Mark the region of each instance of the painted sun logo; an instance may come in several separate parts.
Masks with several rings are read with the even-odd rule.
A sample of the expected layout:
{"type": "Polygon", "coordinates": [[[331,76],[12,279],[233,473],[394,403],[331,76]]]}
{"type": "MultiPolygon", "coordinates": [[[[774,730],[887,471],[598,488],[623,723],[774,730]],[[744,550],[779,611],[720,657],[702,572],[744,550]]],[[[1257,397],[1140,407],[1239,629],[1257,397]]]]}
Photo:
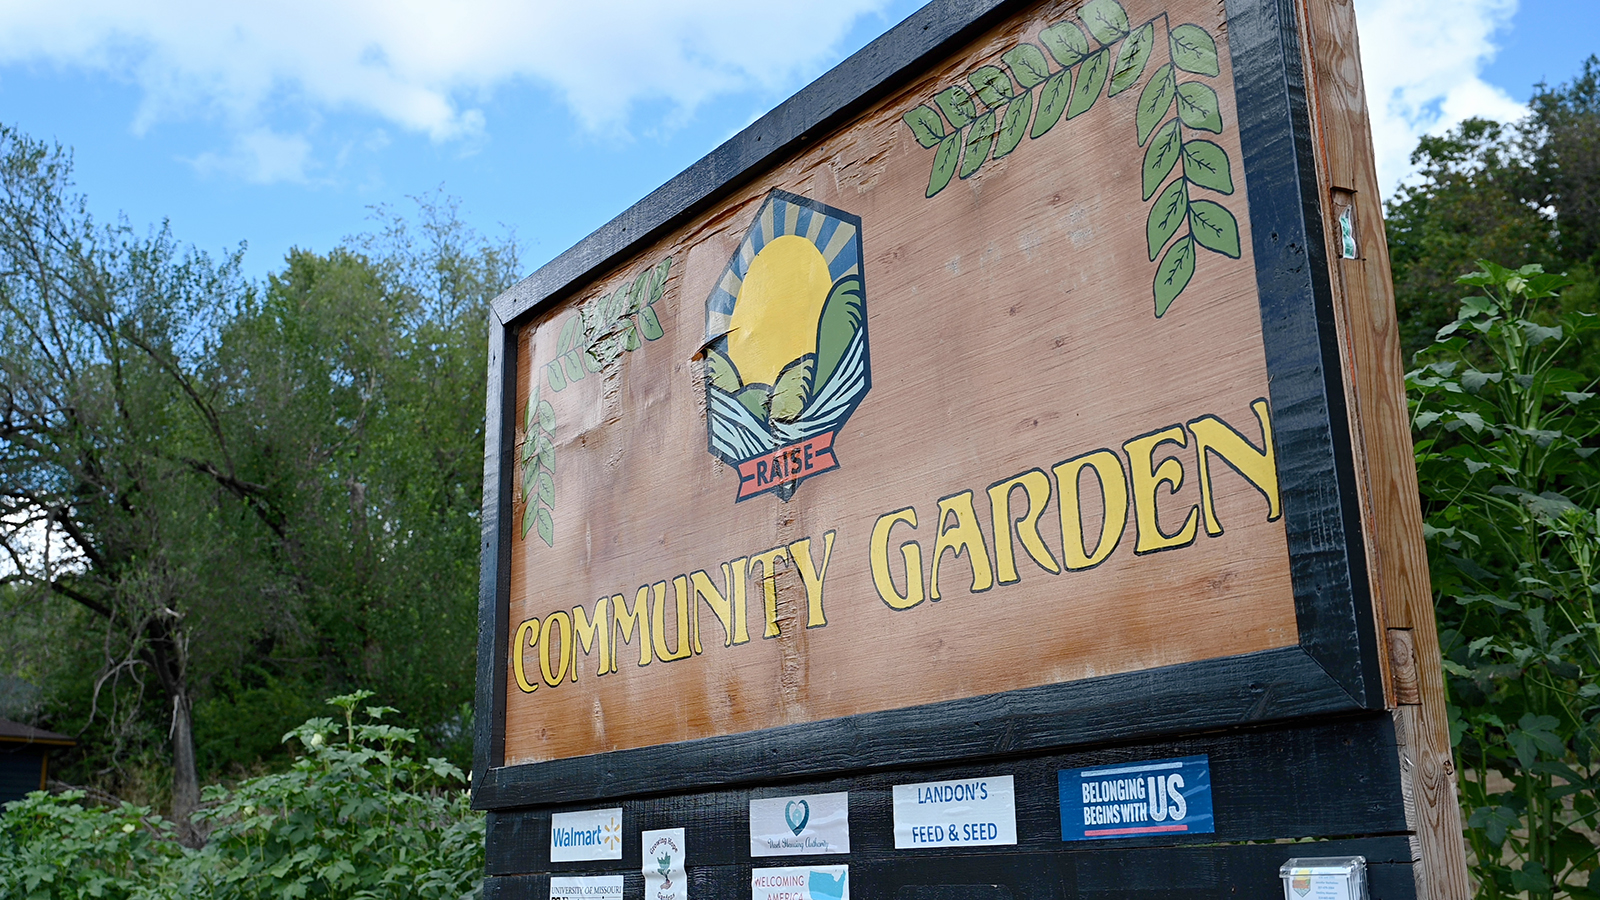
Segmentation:
{"type": "Polygon", "coordinates": [[[802,481],[838,467],[833,440],[870,388],[860,218],[801,196],[775,190],[769,194],[707,301],[706,332],[708,450],[739,471],[739,501],[770,491],[787,501],[802,481]]]}

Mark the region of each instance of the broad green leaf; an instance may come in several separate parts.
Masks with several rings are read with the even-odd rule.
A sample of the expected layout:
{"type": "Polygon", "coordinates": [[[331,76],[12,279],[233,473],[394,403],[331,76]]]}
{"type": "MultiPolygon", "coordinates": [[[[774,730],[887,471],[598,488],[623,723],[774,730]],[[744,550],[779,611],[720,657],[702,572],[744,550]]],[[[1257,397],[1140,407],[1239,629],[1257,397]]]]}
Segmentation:
{"type": "Polygon", "coordinates": [[[1114,96],[1134,86],[1142,76],[1150,57],[1154,42],[1155,29],[1153,23],[1149,23],[1130,34],[1121,47],[1111,73],[1108,96],[1114,96]]]}
{"type": "Polygon", "coordinates": [[[544,505],[553,507],[554,503],[555,489],[553,478],[548,471],[540,470],[537,474],[537,494],[539,499],[544,505]]]}
{"type": "Polygon", "coordinates": [[[553,432],[541,431],[535,431],[531,443],[537,454],[543,454],[549,450],[553,450],[553,443],[552,436],[553,432]]]}
{"type": "Polygon", "coordinates": [[[522,468],[522,477],[521,481],[522,495],[524,499],[533,498],[537,483],[537,477],[539,470],[538,465],[524,465],[522,468]]]}
{"type": "Polygon", "coordinates": [[[1153,262],[1183,222],[1188,212],[1188,202],[1186,184],[1182,179],[1174,179],[1157,198],[1150,211],[1147,221],[1147,238],[1149,258],[1153,262]]]}
{"type": "Polygon", "coordinates": [[[770,418],[775,421],[791,422],[800,417],[810,396],[817,358],[811,353],[791,363],[780,373],[773,387],[769,408],[770,418]]]}
{"type": "Polygon", "coordinates": [[[649,303],[653,303],[660,299],[663,294],[672,263],[672,259],[669,255],[661,261],[655,268],[651,282],[649,303]]]}
{"type": "Polygon", "coordinates": [[[546,374],[547,382],[553,391],[559,392],[565,388],[567,382],[560,365],[558,361],[544,365],[544,370],[546,374]]]}
{"type": "Polygon", "coordinates": [[[1002,60],[1010,68],[1017,83],[1024,89],[1031,89],[1046,80],[1051,74],[1043,53],[1031,43],[1021,43],[1016,47],[1002,55],[1002,60]]]}
{"type": "Polygon", "coordinates": [[[1063,21],[1042,30],[1039,37],[1040,41],[1059,65],[1067,69],[1076,65],[1088,56],[1089,52],[1088,42],[1081,28],[1075,22],[1063,21]]]}
{"type": "Polygon", "coordinates": [[[521,521],[521,537],[526,539],[528,533],[533,527],[536,520],[537,504],[530,498],[526,504],[521,521]]]}
{"type": "Polygon", "coordinates": [[[1185,126],[1198,130],[1220,133],[1223,127],[1220,112],[1218,96],[1214,90],[1208,86],[1197,82],[1187,82],[1179,85],[1177,102],[1179,114],[1185,126]]]}
{"type": "Polygon", "coordinates": [[[1157,70],[1141,93],[1137,106],[1136,123],[1139,146],[1144,146],[1151,132],[1166,117],[1176,91],[1176,84],[1171,64],[1165,64],[1157,70]]]}
{"type": "Polygon", "coordinates": [[[990,110],[977,120],[968,131],[959,176],[964,179],[975,173],[987,159],[997,130],[997,116],[995,110],[990,110]]]}
{"type": "Polygon", "coordinates": [[[970,94],[959,86],[951,86],[934,97],[935,102],[953,128],[959,130],[969,125],[978,116],[970,94]]]}
{"type": "Polygon", "coordinates": [[[607,349],[602,346],[603,341],[593,341],[580,355],[582,365],[590,372],[596,373],[601,371],[610,360],[606,358],[607,349]]]}
{"type": "Polygon", "coordinates": [[[1156,132],[1146,149],[1143,166],[1143,199],[1148,200],[1156,191],[1172,171],[1180,155],[1182,146],[1179,123],[1174,119],[1169,121],[1156,132]]]}
{"type": "Polygon", "coordinates": [[[1030,138],[1038,138],[1045,134],[1058,122],[1070,96],[1072,82],[1070,69],[1063,69],[1048,78],[1040,90],[1039,110],[1034,119],[1030,134],[1030,138]]]}
{"type": "Polygon", "coordinates": [[[962,139],[962,134],[958,129],[944,138],[935,154],[926,195],[931,198],[946,187],[956,171],[959,162],[962,139]]]}
{"type": "Polygon", "coordinates": [[[537,532],[547,546],[553,547],[553,522],[549,510],[539,506],[535,512],[537,532]]]}
{"type": "Polygon", "coordinates": [[[1217,203],[1206,200],[1195,200],[1190,203],[1190,221],[1192,234],[1199,244],[1218,253],[1237,259],[1241,256],[1240,236],[1237,222],[1232,213],[1217,203]]]}
{"type": "Polygon", "coordinates": [[[635,323],[632,319],[627,319],[623,326],[623,333],[625,350],[630,352],[638,349],[641,345],[637,327],[635,323]]]}
{"type": "Polygon", "coordinates": [[[996,147],[993,155],[993,159],[1000,159],[1013,151],[1027,132],[1032,112],[1033,100],[1031,92],[1024,92],[1010,104],[1002,121],[996,147]]]}
{"type": "Polygon", "coordinates": [[[847,276],[839,279],[832,287],[823,307],[818,327],[816,385],[826,385],[849,349],[850,343],[865,323],[865,315],[861,281],[858,276],[847,276]]]}
{"type": "Polygon", "coordinates": [[[662,337],[664,333],[656,313],[652,307],[646,307],[640,311],[639,318],[640,332],[647,341],[653,341],[662,337]]]}
{"type": "Polygon", "coordinates": [[[1172,29],[1169,39],[1173,63],[1183,71],[1214,77],[1219,74],[1218,53],[1215,41],[1204,28],[1193,24],[1183,24],[1172,29]]]}
{"type": "Polygon", "coordinates": [[[1230,164],[1225,150],[1215,143],[1204,140],[1191,140],[1183,144],[1184,175],[1192,184],[1225,194],[1231,194],[1233,190],[1230,164]]]}
{"type": "Polygon", "coordinates": [[[713,386],[730,394],[734,394],[743,386],[736,368],[724,354],[715,348],[708,347],[705,351],[707,378],[713,386]]]}
{"type": "Polygon", "coordinates": [[[552,473],[555,471],[554,458],[554,450],[552,446],[547,446],[540,449],[539,454],[539,464],[541,468],[552,473]]]}
{"type": "Polygon", "coordinates": [[[923,147],[930,148],[937,146],[945,136],[944,123],[936,111],[925,105],[919,105],[903,114],[903,120],[923,147]]]}
{"type": "Polygon", "coordinates": [[[586,376],[586,370],[580,357],[579,350],[569,350],[560,357],[560,362],[564,373],[570,382],[581,380],[586,376]]]}
{"type": "Polygon", "coordinates": [[[1195,268],[1195,250],[1193,236],[1184,236],[1170,247],[1158,265],[1153,285],[1155,305],[1155,315],[1159,318],[1168,310],[1172,302],[1184,289],[1192,278],[1195,268]]]}
{"type": "Polygon", "coordinates": [[[1109,48],[1103,48],[1084,60],[1073,89],[1066,116],[1070,120],[1088,110],[1098,98],[1105,85],[1109,71],[1109,48]]]}
{"type": "Polygon", "coordinates": [[[968,80],[979,98],[984,104],[993,109],[1007,103],[1015,92],[1011,79],[1003,69],[992,65],[984,65],[968,76],[968,80]]]}
{"type": "Polygon", "coordinates": [[[540,400],[537,406],[537,415],[540,426],[545,432],[554,433],[556,426],[556,422],[553,407],[548,401],[540,400]]]}
{"type": "Polygon", "coordinates": [[[1089,0],[1080,11],[1080,17],[1094,37],[1103,44],[1111,44],[1128,34],[1130,30],[1129,21],[1125,10],[1117,0],[1089,0]]]}
{"type": "Polygon", "coordinates": [[[567,319],[563,324],[559,333],[557,343],[557,353],[564,353],[576,346],[582,325],[580,316],[574,315],[567,319]]]}

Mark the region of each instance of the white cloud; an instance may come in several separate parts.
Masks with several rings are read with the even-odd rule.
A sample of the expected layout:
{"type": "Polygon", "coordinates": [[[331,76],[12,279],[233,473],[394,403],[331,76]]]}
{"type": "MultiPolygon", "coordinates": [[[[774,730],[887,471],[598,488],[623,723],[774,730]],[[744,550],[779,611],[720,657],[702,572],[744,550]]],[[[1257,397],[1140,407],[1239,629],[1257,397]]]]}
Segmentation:
{"type": "Polygon", "coordinates": [[[268,128],[257,128],[235,134],[230,152],[223,154],[212,152],[202,153],[190,161],[201,174],[222,174],[235,176],[252,183],[265,184],[281,182],[306,183],[311,180],[312,145],[304,136],[279,134],[268,128]]]}
{"type": "Polygon", "coordinates": [[[1508,24],[1517,7],[1517,0],[1356,0],[1359,39],[1381,189],[1387,197],[1414,171],[1408,157],[1423,134],[1440,134],[1469,116],[1507,121],[1526,115],[1527,108],[1478,76],[1482,68],[1495,54],[1494,34],[1508,24]]]}
{"type": "Polygon", "coordinates": [[[344,112],[364,113],[438,141],[475,140],[486,127],[480,104],[497,88],[524,82],[554,91],[586,130],[620,133],[639,101],[664,101],[680,115],[720,93],[781,88],[815,69],[861,14],[883,7],[885,0],[818,0],[803,4],[716,0],[583,0],[579,2],[491,0],[299,0],[246,4],[191,0],[144,3],[125,0],[61,0],[54,2],[0,4],[0,63],[40,63],[91,70],[130,80],[142,89],[142,103],[132,123],[138,132],[162,122],[196,118],[221,119],[235,136],[229,152],[198,156],[196,165],[264,181],[306,179],[311,151],[304,138],[266,127],[287,116],[308,119],[344,112]]]}

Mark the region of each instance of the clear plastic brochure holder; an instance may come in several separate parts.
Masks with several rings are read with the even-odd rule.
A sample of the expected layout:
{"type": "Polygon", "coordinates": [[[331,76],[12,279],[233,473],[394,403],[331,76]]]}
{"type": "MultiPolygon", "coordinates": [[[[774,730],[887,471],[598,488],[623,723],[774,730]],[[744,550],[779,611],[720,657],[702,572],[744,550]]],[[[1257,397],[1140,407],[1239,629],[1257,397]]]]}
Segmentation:
{"type": "Polygon", "coordinates": [[[1360,856],[1345,857],[1290,858],[1280,869],[1285,900],[1369,900],[1367,885],[1365,858],[1360,856]]]}

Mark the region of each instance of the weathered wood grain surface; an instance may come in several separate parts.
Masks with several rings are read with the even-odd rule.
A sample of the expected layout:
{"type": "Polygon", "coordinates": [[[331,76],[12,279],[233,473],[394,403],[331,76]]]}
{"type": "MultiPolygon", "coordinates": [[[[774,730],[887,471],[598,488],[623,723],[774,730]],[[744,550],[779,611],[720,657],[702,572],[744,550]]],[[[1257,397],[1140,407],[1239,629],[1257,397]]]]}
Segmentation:
{"type": "MultiPolygon", "coordinates": [[[[556,411],[553,547],[520,532],[511,548],[509,625],[579,606],[702,570],[726,591],[719,565],[807,539],[819,567],[825,532],[837,532],[824,584],[827,626],[810,628],[803,580],[792,564],[776,573],[778,637],[762,640],[760,578],[747,579],[752,641],[724,647],[723,629],[705,605],[695,605],[703,653],[641,667],[624,646],[618,671],[597,678],[597,656],[577,653],[578,679],[524,693],[506,667],[505,762],[531,762],[729,734],[1295,645],[1298,636],[1283,525],[1267,519],[1267,502],[1243,477],[1213,459],[1221,533],[1166,552],[1136,555],[1134,515],[1109,560],[1090,570],[1050,574],[1017,546],[1018,581],[974,593],[970,557],[946,553],[939,564],[942,599],[897,612],[879,599],[868,565],[869,538],[878,515],[912,506],[920,527],[897,527],[891,552],[900,590],[906,589],[899,544],[917,538],[928,568],[941,498],[972,490],[991,554],[995,537],[985,490],[1001,480],[1213,414],[1259,445],[1263,437],[1249,404],[1269,395],[1226,43],[1221,8],[1213,2],[1126,3],[1133,23],[1199,23],[1219,41],[1222,133],[1204,133],[1233,159],[1235,193],[1217,197],[1237,212],[1242,259],[1202,251],[1193,282],[1159,320],[1154,314],[1136,115],[1138,87],[1098,103],[931,198],[924,197],[934,152],[919,145],[901,115],[1076,9],[1072,2],[1042,3],[868,108],[851,128],[808,144],[709,212],[667,234],[570,297],[574,304],[611,292],[667,255],[675,260],[659,310],[665,335],[557,392],[541,391],[556,411]],[[787,503],[769,494],[735,504],[737,475],[706,451],[702,347],[705,300],[768,191],[776,187],[861,216],[873,388],[834,444],[841,468],[806,482],[787,503]]],[[[539,368],[553,359],[568,303],[522,324],[517,355],[518,421],[539,368]]],[[[1201,501],[1193,437],[1186,447],[1164,444],[1154,460],[1179,459],[1186,475],[1174,494],[1160,489],[1156,513],[1164,532],[1176,532],[1201,501]]],[[[1061,548],[1060,517],[1053,504],[1039,522],[1046,546],[1061,548]]],[[[1148,68],[1168,62],[1167,43],[1158,38],[1148,68]]],[[[1023,515],[1020,491],[1009,514],[1023,515]]]]}
{"type": "Polygon", "coordinates": [[[1433,607],[1419,501],[1390,268],[1361,69],[1354,7],[1348,0],[1300,0],[1308,66],[1312,78],[1319,165],[1332,213],[1324,220],[1330,247],[1339,247],[1338,214],[1344,207],[1352,210],[1357,242],[1355,258],[1331,254],[1331,273],[1342,312],[1339,323],[1361,476],[1360,489],[1378,628],[1387,628],[1389,697],[1405,738],[1400,750],[1421,861],[1417,868],[1419,897],[1456,899],[1470,896],[1433,607]]]}

